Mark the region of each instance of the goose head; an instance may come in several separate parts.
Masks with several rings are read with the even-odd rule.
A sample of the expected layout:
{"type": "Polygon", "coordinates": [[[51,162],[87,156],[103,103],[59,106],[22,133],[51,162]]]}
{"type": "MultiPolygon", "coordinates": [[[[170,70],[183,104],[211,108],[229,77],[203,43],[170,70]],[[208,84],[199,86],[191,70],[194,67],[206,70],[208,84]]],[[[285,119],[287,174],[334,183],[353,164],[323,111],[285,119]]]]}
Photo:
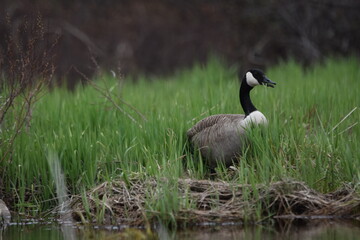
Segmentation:
{"type": "Polygon", "coordinates": [[[245,75],[245,80],[247,84],[251,87],[254,87],[258,85],[266,85],[264,86],[275,88],[273,87],[277,84],[276,83],[267,78],[263,72],[261,70],[257,69],[251,69],[247,71],[245,75]]]}

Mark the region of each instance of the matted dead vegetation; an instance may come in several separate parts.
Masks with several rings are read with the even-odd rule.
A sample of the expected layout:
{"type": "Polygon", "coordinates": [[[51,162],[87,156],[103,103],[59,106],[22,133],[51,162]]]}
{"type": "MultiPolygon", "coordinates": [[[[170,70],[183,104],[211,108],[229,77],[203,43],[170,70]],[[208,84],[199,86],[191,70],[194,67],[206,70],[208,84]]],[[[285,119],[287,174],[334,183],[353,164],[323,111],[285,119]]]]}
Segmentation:
{"type": "MultiPolygon", "coordinates": [[[[177,222],[182,223],[220,222],[252,220],[265,219],[271,217],[321,216],[360,217],[360,198],[353,188],[346,187],[331,193],[323,194],[311,189],[302,182],[296,181],[280,181],[265,185],[261,184],[254,186],[248,185],[206,180],[179,179],[177,183],[178,197],[190,204],[190,208],[180,207],[173,215],[177,222]]],[[[151,197],[153,201],[159,201],[161,197],[161,184],[155,180],[147,181],[134,180],[129,182],[121,181],[105,182],[86,193],[86,204],[84,204],[84,196],[74,197],[71,202],[74,218],[80,220],[88,219],[90,221],[98,220],[100,215],[105,223],[115,223],[129,225],[143,225],[147,220],[160,216],[161,212],[149,211],[146,207],[146,203],[151,197]],[[149,188],[154,191],[149,194],[149,188]]]]}

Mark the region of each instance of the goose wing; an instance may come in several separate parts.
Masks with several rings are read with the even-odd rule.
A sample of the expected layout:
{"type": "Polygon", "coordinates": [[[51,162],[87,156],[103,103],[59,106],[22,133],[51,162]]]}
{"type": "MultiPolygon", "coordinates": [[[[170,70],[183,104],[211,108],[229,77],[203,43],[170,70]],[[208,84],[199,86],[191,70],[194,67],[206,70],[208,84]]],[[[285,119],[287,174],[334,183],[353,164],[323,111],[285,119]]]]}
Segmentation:
{"type": "Polygon", "coordinates": [[[227,123],[235,121],[241,121],[243,120],[245,116],[240,114],[220,114],[218,115],[213,115],[201,120],[197,123],[191,128],[187,131],[187,135],[189,139],[192,139],[195,135],[207,132],[210,131],[214,133],[219,132],[222,127],[227,123]]]}

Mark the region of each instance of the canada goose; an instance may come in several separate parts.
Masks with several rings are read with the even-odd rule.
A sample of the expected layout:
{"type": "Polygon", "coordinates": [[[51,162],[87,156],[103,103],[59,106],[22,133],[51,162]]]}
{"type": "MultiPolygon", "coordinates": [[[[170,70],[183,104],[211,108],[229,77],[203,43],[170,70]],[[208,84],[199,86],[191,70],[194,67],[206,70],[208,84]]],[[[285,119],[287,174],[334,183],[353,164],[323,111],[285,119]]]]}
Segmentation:
{"type": "Polygon", "coordinates": [[[223,162],[226,166],[230,166],[235,159],[239,156],[246,140],[246,128],[251,125],[263,124],[267,124],[267,120],[263,114],[255,108],[250,98],[250,92],[256,85],[265,85],[273,88],[276,83],[269,80],[261,70],[256,69],[252,69],[247,71],[242,80],[239,94],[240,102],[245,114],[225,114],[213,115],[201,120],[187,131],[187,137],[191,144],[197,149],[199,149],[202,157],[211,168],[215,168],[218,161],[223,162]]]}

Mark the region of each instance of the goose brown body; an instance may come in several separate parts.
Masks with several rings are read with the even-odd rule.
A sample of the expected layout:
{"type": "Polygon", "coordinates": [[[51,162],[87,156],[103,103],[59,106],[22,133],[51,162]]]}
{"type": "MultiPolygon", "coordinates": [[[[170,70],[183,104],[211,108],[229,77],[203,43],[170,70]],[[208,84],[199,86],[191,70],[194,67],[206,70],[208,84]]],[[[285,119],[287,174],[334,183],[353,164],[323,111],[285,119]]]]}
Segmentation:
{"type": "Polygon", "coordinates": [[[215,167],[218,161],[222,161],[228,167],[240,154],[243,146],[246,140],[242,137],[245,133],[244,122],[245,115],[237,114],[220,114],[208,117],[200,121],[187,131],[187,137],[200,152],[202,156],[207,162],[211,169],[215,167]]]}

